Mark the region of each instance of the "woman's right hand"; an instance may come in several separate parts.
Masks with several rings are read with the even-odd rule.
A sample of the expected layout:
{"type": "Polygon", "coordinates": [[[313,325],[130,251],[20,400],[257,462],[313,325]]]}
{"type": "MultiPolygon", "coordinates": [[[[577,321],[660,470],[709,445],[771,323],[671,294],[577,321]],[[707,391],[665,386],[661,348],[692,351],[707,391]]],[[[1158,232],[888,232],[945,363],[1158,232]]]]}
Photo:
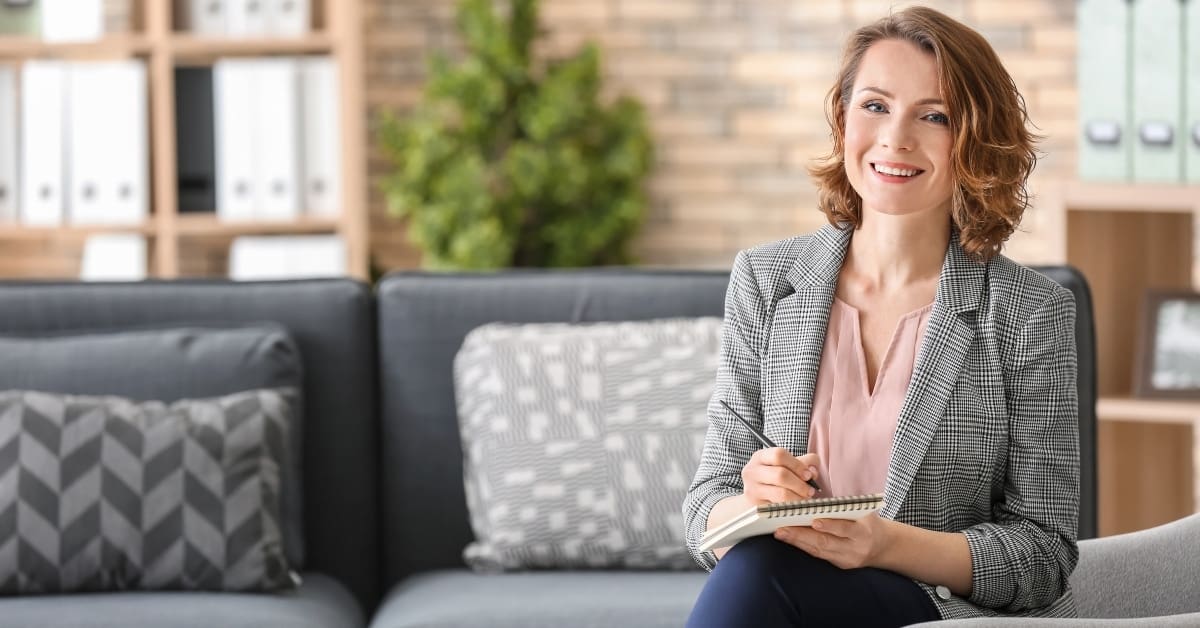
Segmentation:
{"type": "Polygon", "coordinates": [[[808,499],[815,496],[816,490],[807,484],[805,480],[818,478],[819,458],[814,452],[797,457],[791,455],[789,451],[781,447],[776,447],[757,450],[742,469],[743,493],[754,505],[808,499]]]}

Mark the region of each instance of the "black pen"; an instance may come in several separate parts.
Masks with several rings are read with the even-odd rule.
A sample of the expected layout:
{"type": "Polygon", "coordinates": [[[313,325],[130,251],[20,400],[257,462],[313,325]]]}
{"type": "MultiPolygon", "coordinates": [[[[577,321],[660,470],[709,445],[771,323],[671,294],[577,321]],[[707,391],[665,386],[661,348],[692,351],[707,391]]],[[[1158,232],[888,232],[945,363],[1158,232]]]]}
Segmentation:
{"type": "MultiPolygon", "coordinates": [[[[779,447],[747,421],[728,404],[723,400],[718,400],[742,425],[746,427],[753,436],[765,447],[770,448],[779,447]]],[[[809,486],[819,492],[821,489],[813,479],[810,478],[805,481],[809,486]]]]}

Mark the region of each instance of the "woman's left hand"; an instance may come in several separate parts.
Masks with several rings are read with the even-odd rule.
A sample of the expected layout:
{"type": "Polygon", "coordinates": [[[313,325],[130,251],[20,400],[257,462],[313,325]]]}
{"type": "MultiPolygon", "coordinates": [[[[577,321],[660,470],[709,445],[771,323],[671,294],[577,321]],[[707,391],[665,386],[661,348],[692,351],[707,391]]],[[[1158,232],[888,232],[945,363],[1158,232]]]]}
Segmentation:
{"type": "Polygon", "coordinates": [[[871,513],[857,520],[819,519],[814,521],[812,527],[798,526],[780,528],[775,531],[775,538],[792,545],[815,557],[823,559],[843,569],[875,566],[882,552],[887,545],[889,526],[894,523],[880,518],[877,513],[871,513]]]}

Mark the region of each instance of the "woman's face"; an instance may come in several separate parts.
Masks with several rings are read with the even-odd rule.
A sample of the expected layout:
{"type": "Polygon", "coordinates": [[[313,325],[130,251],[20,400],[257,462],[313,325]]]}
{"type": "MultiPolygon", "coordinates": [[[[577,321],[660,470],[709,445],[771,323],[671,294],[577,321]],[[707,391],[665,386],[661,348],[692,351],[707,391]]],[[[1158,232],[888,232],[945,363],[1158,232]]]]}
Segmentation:
{"type": "Polygon", "coordinates": [[[893,215],[908,215],[928,211],[948,212],[954,184],[950,161],[953,140],[946,108],[939,91],[934,56],[905,41],[883,40],[872,45],[861,60],[845,114],[844,165],[850,183],[862,199],[864,213],[870,211],[893,215]]]}

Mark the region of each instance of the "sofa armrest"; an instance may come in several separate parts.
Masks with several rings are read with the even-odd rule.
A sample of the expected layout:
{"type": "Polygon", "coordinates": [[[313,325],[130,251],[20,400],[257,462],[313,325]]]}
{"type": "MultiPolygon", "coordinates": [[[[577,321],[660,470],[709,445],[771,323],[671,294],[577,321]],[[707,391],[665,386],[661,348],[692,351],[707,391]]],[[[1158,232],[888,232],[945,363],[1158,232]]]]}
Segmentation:
{"type": "Polygon", "coordinates": [[[1200,545],[1196,541],[1200,536],[1200,513],[1164,525],[1127,534],[1081,541],[1079,562],[1070,580],[1081,617],[1100,618],[1148,617],[1200,612],[1200,596],[1196,595],[1195,583],[1200,580],[1200,545]]]}

